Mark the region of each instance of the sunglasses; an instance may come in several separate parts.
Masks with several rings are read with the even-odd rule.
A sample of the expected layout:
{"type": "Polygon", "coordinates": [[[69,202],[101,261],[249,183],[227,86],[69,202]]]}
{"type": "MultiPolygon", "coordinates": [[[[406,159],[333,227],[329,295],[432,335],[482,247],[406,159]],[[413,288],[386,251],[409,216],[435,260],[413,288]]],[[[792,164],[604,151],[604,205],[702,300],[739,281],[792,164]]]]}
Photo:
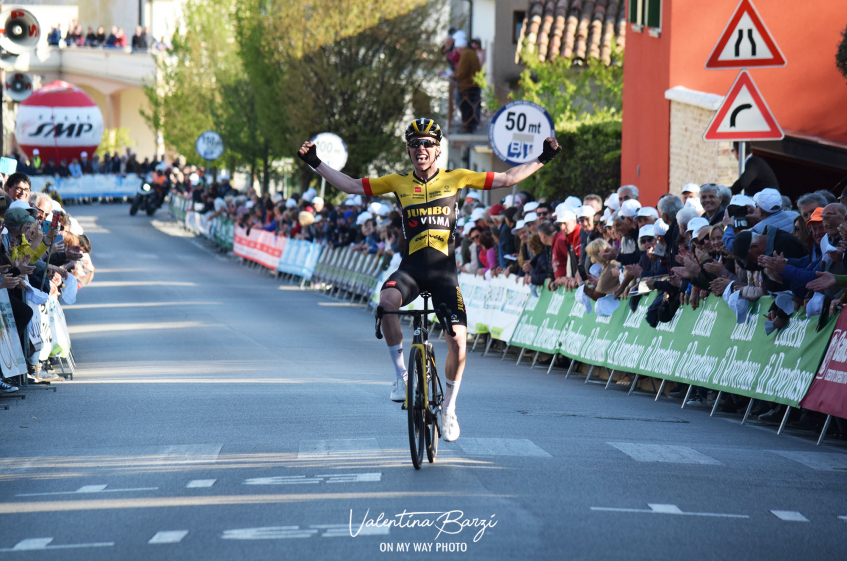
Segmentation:
{"type": "Polygon", "coordinates": [[[479,239],[479,235],[474,235],[470,237],[471,242],[472,241],[475,241],[479,239]]]}
{"type": "Polygon", "coordinates": [[[429,139],[414,139],[409,141],[407,145],[412,148],[422,147],[426,148],[430,148],[435,147],[440,145],[436,141],[429,139]]]}

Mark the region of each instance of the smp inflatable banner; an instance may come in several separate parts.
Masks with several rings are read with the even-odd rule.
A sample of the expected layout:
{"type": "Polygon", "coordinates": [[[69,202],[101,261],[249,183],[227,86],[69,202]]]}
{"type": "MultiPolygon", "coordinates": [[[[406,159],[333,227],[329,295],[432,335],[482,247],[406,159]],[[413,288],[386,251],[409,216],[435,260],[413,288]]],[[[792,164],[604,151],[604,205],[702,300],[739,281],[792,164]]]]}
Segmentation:
{"type": "Polygon", "coordinates": [[[689,384],[797,407],[811,384],[831,337],[836,322],[832,320],[820,331],[816,333],[817,317],[807,319],[803,310],[793,313],[785,329],[766,335],[763,317],[774,299],[767,297],[752,303],[745,322],[737,323],[735,313],[719,298],[710,295],[696,311],[682,305],[671,321],[651,327],[644,318],[656,294],[645,295],[633,311],[625,300],[608,316],[599,316],[576,300],[574,293],[561,290],[555,291],[542,290],[537,298],[529,299],[510,341],[511,345],[549,353],[558,353],[578,361],[617,370],[689,384]]]}

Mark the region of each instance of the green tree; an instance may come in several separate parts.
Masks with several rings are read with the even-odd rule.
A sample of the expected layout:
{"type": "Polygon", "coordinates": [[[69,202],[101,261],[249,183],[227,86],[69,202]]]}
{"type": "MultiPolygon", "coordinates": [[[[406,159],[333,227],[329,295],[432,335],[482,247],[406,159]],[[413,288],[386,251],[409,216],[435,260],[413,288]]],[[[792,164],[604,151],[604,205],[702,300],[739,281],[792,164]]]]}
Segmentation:
{"type": "Polygon", "coordinates": [[[836,54],[836,64],[839,70],[844,77],[847,78],[847,29],[846,27],[842,34],[842,39],[838,47],[836,54]]]}

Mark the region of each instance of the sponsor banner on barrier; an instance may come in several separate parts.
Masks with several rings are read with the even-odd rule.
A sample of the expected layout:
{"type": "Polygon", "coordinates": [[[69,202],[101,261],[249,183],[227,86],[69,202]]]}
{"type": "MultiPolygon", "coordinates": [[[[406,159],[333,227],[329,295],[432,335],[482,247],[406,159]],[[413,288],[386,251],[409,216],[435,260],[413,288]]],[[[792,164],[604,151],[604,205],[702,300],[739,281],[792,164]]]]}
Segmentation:
{"type": "Polygon", "coordinates": [[[211,224],[206,215],[190,210],[186,213],[184,222],[187,228],[191,231],[202,235],[206,237],[210,237],[210,226],[211,224]]]}
{"type": "Polygon", "coordinates": [[[488,312],[485,307],[486,296],[489,282],[482,277],[463,273],[459,275],[459,284],[462,294],[466,310],[468,320],[468,333],[473,335],[489,333],[487,320],[488,312]]]}
{"type": "Polygon", "coordinates": [[[7,289],[1,289],[0,294],[0,368],[4,377],[18,376],[27,374],[26,361],[14,319],[7,289]]]}
{"type": "Polygon", "coordinates": [[[711,296],[696,310],[682,305],[671,321],[652,328],[645,319],[648,308],[657,295],[651,294],[643,297],[633,313],[625,300],[609,317],[598,316],[576,301],[574,293],[561,290],[554,292],[543,290],[537,300],[530,298],[509,344],[550,353],[556,352],[579,361],[612,369],[675,381],[794,406],[798,405],[812,382],[835,326],[832,320],[819,332],[815,331],[817,318],[807,319],[803,310],[792,315],[787,327],[769,336],[765,333],[763,316],[774,299],[767,297],[751,303],[746,323],[736,324],[736,316],[721,299],[711,296]]]}
{"type": "Polygon", "coordinates": [[[468,318],[468,328],[470,334],[489,333],[495,339],[509,341],[530,295],[530,287],[515,281],[519,278],[514,276],[508,278],[499,276],[487,281],[482,277],[460,272],[459,282],[468,318]]]}
{"type": "Polygon", "coordinates": [[[92,197],[113,197],[134,196],[142,183],[142,179],[137,174],[128,174],[125,178],[118,175],[89,174],[78,178],[68,177],[32,175],[32,192],[41,192],[48,182],[54,185],[63,199],[68,199],[92,197]]]}
{"type": "Polygon", "coordinates": [[[53,335],[53,344],[51,356],[57,356],[67,359],[69,355],[71,347],[70,337],[65,318],[62,308],[55,296],[50,296],[47,305],[50,323],[50,328],[53,335]]]}
{"type": "Polygon", "coordinates": [[[322,249],[321,244],[303,240],[289,239],[281,255],[277,269],[279,271],[301,277],[310,281],[319,260],[322,249]]]}
{"type": "Polygon", "coordinates": [[[252,228],[248,234],[246,229],[237,226],[234,233],[233,250],[235,255],[258,263],[270,269],[277,270],[280,259],[288,239],[257,228],[252,228]]]}
{"type": "Polygon", "coordinates": [[[800,404],[804,408],[847,419],[847,314],[842,312],[838,318],[829,346],[818,371],[808,391],[800,404]]]}

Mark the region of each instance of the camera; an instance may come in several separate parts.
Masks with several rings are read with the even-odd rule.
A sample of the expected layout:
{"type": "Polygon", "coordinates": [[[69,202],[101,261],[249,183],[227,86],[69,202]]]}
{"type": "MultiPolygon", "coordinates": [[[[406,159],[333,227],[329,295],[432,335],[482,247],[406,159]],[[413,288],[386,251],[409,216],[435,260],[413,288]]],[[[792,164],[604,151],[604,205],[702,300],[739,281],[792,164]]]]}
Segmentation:
{"type": "Polygon", "coordinates": [[[747,211],[747,206],[731,205],[727,207],[728,216],[734,219],[734,225],[736,229],[741,228],[747,228],[748,224],[746,219],[747,211]]]}

